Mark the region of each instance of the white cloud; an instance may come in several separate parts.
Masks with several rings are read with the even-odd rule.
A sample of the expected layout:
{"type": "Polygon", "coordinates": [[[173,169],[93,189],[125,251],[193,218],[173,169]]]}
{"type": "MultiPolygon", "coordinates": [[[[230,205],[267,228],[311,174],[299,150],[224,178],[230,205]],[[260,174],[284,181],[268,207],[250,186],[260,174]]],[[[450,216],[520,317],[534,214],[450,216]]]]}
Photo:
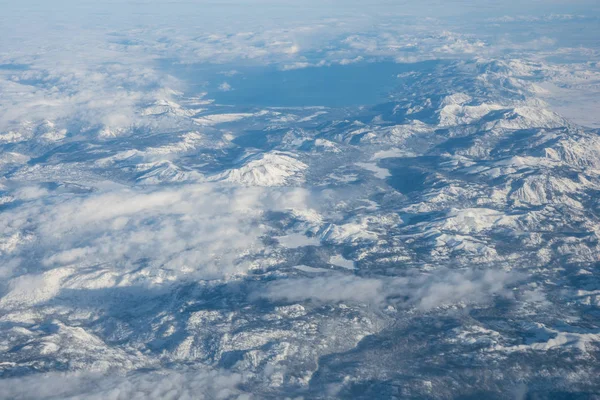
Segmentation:
{"type": "Polygon", "coordinates": [[[218,88],[220,91],[227,92],[233,90],[232,86],[228,83],[227,82],[223,82],[218,88]]]}
{"type": "Polygon", "coordinates": [[[128,375],[105,375],[86,373],[51,373],[34,375],[27,377],[6,379],[0,380],[0,397],[13,400],[54,399],[142,400],[177,399],[182,400],[201,399],[222,400],[229,399],[248,400],[252,398],[251,394],[243,392],[238,386],[244,381],[241,375],[223,371],[199,370],[183,372],[169,371],[140,373],[134,372],[128,375]]]}
{"type": "Polygon", "coordinates": [[[276,301],[286,301],[295,302],[299,301],[334,302],[349,302],[382,305],[390,303],[407,307],[415,307],[422,310],[427,310],[442,306],[461,304],[484,303],[489,301],[495,296],[511,296],[511,290],[506,287],[520,279],[520,275],[499,270],[465,270],[459,271],[441,270],[431,273],[408,278],[388,277],[364,277],[336,274],[313,278],[285,279],[272,282],[254,296],[267,298],[276,301]]]}
{"type": "MultiPolygon", "coordinates": [[[[12,288],[3,300],[5,306],[31,305],[50,298],[66,287],[76,289],[79,281],[66,281],[69,275],[86,276],[86,267],[99,266],[107,273],[118,278],[121,286],[134,285],[159,285],[186,279],[222,279],[243,275],[255,266],[250,256],[260,253],[264,247],[260,237],[267,232],[259,220],[265,211],[296,209],[306,209],[308,193],[302,189],[285,189],[239,188],[216,184],[197,184],[180,187],[156,189],[122,189],[108,190],[92,194],[47,196],[26,202],[9,213],[0,213],[0,226],[4,235],[10,236],[27,230],[35,239],[19,240],[11,247],[12,251],[2,257],[4,262],[24,256],[28,262],[21,262],[21,268],[27,268],[28,275],[18,276],[9,282],[12,288]]],[[[114,280],[99,281],[99,285],[113,285],[114,280]]]]}

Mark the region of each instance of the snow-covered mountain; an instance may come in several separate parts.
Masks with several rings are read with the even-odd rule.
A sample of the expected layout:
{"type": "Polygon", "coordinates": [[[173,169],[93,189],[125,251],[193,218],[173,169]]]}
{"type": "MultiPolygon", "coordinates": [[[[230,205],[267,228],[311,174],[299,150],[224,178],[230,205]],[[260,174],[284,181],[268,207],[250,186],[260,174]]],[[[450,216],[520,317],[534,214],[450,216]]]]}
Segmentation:
{"type": "Polygon", "coordinates": [[[265,153],[254,154],[243,158],[240,162],[240,166],[232,168],[216,175],[213,179],[251,186],[281,186],[296,181],[301,182],[303,170],[307,169],[307,165],[294,158],[292,154],[283,152],[269,152],[265,153]]]}
{"type": "Polygon", "coordinates": [[[101,50],[87,54],[90,62],[66,63],[50,57],[52,46],[0,57],[0,399],[57,398],[378,398],[450,399],[455,398],[594,398],[600,390],[600,133],[589,114],[581,118],[567,93],[580,93],[597,102],[600,74],[597,50],[563,46],[547,54],[559,41],[537,39],[509,47],[508,40],[520,20],[548,34],[548,23],[571,27],[585,17],[557,15],[536,19],[506,17],[485,21],[507,35],[491,49],[496,30],[484,37],[450,32],[429,17],[417,28],[404,18],[357,34],[358,25],[333,21],[273,31],[184,36],[169,29],[129,30],[85,38],[101,50]],[[384,84],[376,101],[367,93],[371,84],[384,84]],[[379,32],[407,24],[411,30],[379,32]],[[574,57],[569,63],[554,60],[558,55],[574,57]]]}

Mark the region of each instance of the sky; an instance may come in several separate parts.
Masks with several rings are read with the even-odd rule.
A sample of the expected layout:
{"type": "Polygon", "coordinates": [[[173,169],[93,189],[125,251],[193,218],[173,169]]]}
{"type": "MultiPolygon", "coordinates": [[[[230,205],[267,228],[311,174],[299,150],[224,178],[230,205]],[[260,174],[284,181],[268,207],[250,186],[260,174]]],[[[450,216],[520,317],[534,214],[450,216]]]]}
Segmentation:
{"type": "Polygon", "coordinates": [[[402,16],[444,18],[473,21],[481,17],[508,15],[572,14],[577,13],[596,14],[600,8],[596,1],[586,0],[562,1],[540,0],[506,1],[478,0],[474,1],[460,0],[393,1],[377,0],[367,2],[354,0],[296,1],[248,0],[208,1],[199,0],[177,1],[142,0],[138,1],[89,1],[62,0],[50,2],[37,0],[4,0],[0,2],[6,21],[19,23],[15,19],[78,24],[83,21],[101,26],[122,25],[136,26],[148,24],[169,24],[178,23],[184,26],[214,29],[226,29],[236,26],[266,25],[323,19],[350,18],[371,18],[373,23],[391,16],[402,16]]]}

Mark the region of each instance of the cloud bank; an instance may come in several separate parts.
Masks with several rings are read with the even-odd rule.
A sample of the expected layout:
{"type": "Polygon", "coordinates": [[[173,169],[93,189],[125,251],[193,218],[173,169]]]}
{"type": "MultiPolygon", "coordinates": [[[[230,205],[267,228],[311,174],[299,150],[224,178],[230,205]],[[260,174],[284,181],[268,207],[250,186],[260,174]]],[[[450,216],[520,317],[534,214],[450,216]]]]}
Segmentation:
{"type": "Polygon", "coordinates": [[[205,400],[223,400],[227,399],[248,400],[252,398],[251,394],[243,392],[238,386],[244,381],[242,375],[220,371],[207,371],[200,370],[187,372],[169,371],[139,373],[135,372],[127,375],[101,375],[86,373],[51,373],[22,378],[0,379],[0,398],[18,400],[48,399],[93,400],[131,400],[154,399],[159,400],[168,399],[189,400],[194,399],[205,400]]]}
{"type": "Polygon", "coordinates": [[[257,266],[252,257],[265,249],[260,239],[268,231],[260,221],[264,212],[306,208],[308,193],[302,189],[276,190],[237,187],[215,184],[198,184],[158,188],[134,189],[122,188],[81,195],[65,194],[55,196],[42,193],[34,199],[27,199],[8,213],[0,213],[0,224],[4,251],[0,255],[3,262],[0,272],[4,277],[15,276],[8,284],[8,292],[0,301],[2,307],[30,306],[49,299],[65,288],[96,288],[134,285],[149,286],[176,283],[183,279],[202,280],[221,279],[242,276],[257,266]],[[78,276],[69,281],[68,276],[78,276]]]}
{"type": "Polygon", "coordinates": [[[254,295],[276,301],[296,302],[301,301],[312,301],[326,303],[348,302],[372,304],[379,306],[390,304],[402,307],[414,307],[421,310],[428,310],[438,307],[462,304],[488,303],[496,296],[511,297],[510,285],[515,283],[520,279],[520,274],[497,270],[467,270],[461,271],[441,270],[411,278],[385,277],[361,277],[353,275],[342,275],[338,274],[311,278],[281,280],[270,283],[254,295]]]}

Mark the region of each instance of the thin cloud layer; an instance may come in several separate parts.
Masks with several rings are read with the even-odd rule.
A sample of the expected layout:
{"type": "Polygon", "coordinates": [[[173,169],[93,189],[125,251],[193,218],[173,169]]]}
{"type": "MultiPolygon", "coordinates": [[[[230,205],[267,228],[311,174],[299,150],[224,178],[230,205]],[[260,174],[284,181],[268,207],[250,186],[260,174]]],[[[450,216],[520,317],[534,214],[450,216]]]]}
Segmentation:
{"type": "Polygon", "coordinates": [[[282,211],[306,208],[307,192],[301,189],[274,192],[267,189],[226,187],[215,184],[194,185],[156,189],[119,189],[81,195],[48,195],[27,201],[0,217],[4,240],[13,240],[15,245],[5,250],[1,256],[4,261],[3,276],[17,276],[8,283],[9,291],[0,301],[3,307],[29,306],[48,300],[63,288],[94,288],[135,285],[149,286],[175,283],[182,279],[220,279],[243,275],[256,266],[251,256],[264,250],[261,238],[267,231],[259,219],[266,211],[282,211]],[[68,276],[78,276],[77,280],[69,280],[68,276]],[[84,272],[93,267],[89,274],[84,272]],[[21,232],[28,232],[25,238],[21,232]]]}
{"type": "Polygon", "coordinates": [[[186,400],[197,399],[201,400],[206,399],[223,400],[227,399],[248,400],[252,398],[251,394],[243,392],[238,386],[244,381],[242,375],[220,371],[207,371],[199,370],[184,372],[171,371],[161,372],[147,372],[143,373],[135,372],[128,375],[104,375],[84,373],[51,373],[38,376],[0,380],[0,398],[17,400],[50,399],[66,399],[75,400],[84,399],[113,400],[172,399],[186,400]]]}
{"type": "Polygon", "coordinates": [[[387,304],[403,307],[414,307],[421,310],[428,310],[439,307],[483,303],[490,302],[495,296],[511,297],[510,285],[518,282],[519,274],[492,270],[480,271],[472,270],[458,271],[443,270],[410,278],[385,277],[377,278],[360,277],[353,275],[331,275],[312,278],[281,280],[270,283],[254,295],[276,301],[296,302],[301,301],[314,301],[320,303],[343,302],[372,304],[382,307],[387,304]]]}

